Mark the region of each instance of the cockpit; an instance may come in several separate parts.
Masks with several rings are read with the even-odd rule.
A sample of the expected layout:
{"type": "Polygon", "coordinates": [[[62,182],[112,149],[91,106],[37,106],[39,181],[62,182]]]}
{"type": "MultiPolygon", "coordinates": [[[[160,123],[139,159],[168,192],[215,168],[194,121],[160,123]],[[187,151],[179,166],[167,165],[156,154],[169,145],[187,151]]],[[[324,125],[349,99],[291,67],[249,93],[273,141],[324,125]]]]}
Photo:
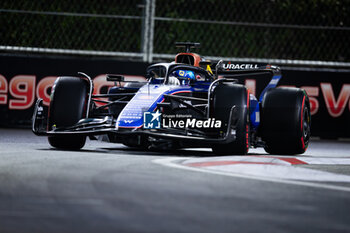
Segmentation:
{"type": "Polygon", "coordinates": [[[152,66],[151,66],[147,69],[146,78],[150,84],[162,84],[165,82],[165,78],[167,73],[167,67],[163,65],[154,65],[152,66]]]}
{"type": "Polygon", "coordinates": [[[200,68],[195,67],[186,65],[181,65],[174,63],[163,63],[161,64],[153,65],[148,68],[146,76],[148,81],[152,84],[156,84],[179,85],[190,85],[194,84],[198,82],[208,82],[212,81],[212,77],[208,73],[208,72],[200,68]]]}

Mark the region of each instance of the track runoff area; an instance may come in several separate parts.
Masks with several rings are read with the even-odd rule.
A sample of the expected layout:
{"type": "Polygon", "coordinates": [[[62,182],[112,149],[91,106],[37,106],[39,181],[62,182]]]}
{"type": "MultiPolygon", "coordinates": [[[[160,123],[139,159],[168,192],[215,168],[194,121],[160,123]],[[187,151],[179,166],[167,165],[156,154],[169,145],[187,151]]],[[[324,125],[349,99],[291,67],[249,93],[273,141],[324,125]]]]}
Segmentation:
{"type": "MultiPolygon", "coordinates": [[[[301,156],[269,155],[265,153],[262,149],[254,149],[246,156],[230,156],[195,158],[171,158],[159,159],[152,161],[158,164],[171,167],[199,172],[235,177],[290,184],[345,191],[350,193],[350,144],[346,145],[348,152],[344,148],[339,150],[333,148],[331,152],[327,154],[327,148],[323,151],[317,147],[323,142],[319,141],[313,141],[314,146],[305,155],[301,156]]],[[[333,145],[332,142],[326,142],[327,145],[333,145]]]]}
{"type": "MultiPolygon", "coordinates": [[[[233,156],[201,157],[190,158],[186,157],[180,158],[165,158],[154,160],[155,163],[170,167],[206,173],[265,181],[307,186],[350,192],[350,140],[332,141],[326,141],[314,139],[310,144],[308,149],[305,154],[296,156],[276,155],[267,154],[262,148],[256,149],[250,149],[248,156],[233,156]]],[[[207,148],[201,150],[211,152],[207,148]]]]}

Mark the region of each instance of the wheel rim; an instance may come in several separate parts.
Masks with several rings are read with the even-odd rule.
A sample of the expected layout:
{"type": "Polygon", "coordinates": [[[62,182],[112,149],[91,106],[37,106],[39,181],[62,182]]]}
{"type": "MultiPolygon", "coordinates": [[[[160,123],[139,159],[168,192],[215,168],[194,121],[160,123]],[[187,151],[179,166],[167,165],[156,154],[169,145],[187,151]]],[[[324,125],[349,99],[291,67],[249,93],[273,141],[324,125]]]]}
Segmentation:
{"type": "Polygon", "coordinates": [[[310,119],[309,112],[307,108],[307,107],[304,108],[303,119],[303,138],[307,140],[309,138],[310,132],[310,123],[309,125],[310,119]]]}

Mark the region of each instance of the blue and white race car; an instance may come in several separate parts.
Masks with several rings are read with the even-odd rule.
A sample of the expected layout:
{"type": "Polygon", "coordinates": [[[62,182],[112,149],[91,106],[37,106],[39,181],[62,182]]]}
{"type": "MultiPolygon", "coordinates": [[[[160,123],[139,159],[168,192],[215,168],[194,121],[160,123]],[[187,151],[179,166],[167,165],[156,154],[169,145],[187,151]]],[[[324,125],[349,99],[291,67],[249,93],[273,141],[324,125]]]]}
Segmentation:
{"type": "Polygon", "coordinates": [[[41,98],[37,101],[33,117],[32,129],[35,134],[47,136],[51,146],[62,149],[79,149],[83,147],[87,136],[94,140],[97,135],[107,135],[108,141],[146,149],[173,149],[193,147],[210,147],[215,154],[223,155],[232,154],[247,154],[250,147],[264,147],[268,153],[279,154],[300,154],[306,151],[310,136],[310,104],[306,92],[298,88],[284,88],[276,87],[282,75],[278,67],[267,65],[226,63],[222,61],[214,62],[207,62],[197,54],[190,52],[190,48],[197,45],[194,43],[182,43],[178,45],[186,47],[186,52],[177,55],[174,62],[154,64],[148,67],[146,74],[147,82],[126,81],[122,75],[107,75],[107,81],[115,82],[115,86],[110,89],[107,94],[93,95],[93,82],[88,75],[80,73],[79,77],[58,77],[52,89],[50,105],[48,111],[43,107],[41,98]],[[271,76],[271,80],[258,99],[243,85],[239,84],[237,78],[242,77],[257,77],[262,74],[271,76]]]}

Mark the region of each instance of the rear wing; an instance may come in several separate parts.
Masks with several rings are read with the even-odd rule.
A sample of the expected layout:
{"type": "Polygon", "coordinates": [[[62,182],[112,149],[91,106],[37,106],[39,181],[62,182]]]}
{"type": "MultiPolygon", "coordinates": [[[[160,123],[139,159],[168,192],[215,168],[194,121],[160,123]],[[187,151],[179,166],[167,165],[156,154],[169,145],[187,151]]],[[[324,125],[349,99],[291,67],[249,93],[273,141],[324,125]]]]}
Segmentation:
{"type": "Polygon", "coordinates": [[[259,98],[260,103],[263,98],[266,91],[272,88],[275,88],[282,77],[280,68],[279,67],[261,63],[239,63],[225,62],[221,60],[215,64],[215,74],[216,78],[222,76],[227,79],[232,79],[244,77],[258,78],[263,75],[271,75],[271,80],[262,92],[259,98]]]}
{"type": "Polygon", "coordinates": [[[214,72],[223,73],[231,73],[229,72],[236,73],[245,73],[255,71],[267,71],[275,73],[281,72],[280,71],[279,67],[264,63],[238,63],[227,61],[220,60],[220,61],[213,63],[211,63],[211,68],[216,71],[214,72]]]}

